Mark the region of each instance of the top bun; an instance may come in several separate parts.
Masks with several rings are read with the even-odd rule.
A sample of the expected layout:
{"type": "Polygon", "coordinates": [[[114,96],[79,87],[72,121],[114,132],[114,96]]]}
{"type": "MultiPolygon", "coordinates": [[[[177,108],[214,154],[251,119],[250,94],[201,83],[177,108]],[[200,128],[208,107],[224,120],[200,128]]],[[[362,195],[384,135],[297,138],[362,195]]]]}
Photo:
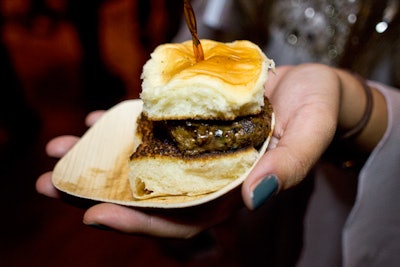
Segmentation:
{"type": "Polygon", "coordinates": [[[171,44],[164,44],[157,47],[143,68],[142,77],[142,89],[141,98],[144,103],[143,112],[152,120],[212,119],[229,120],[241,116],[259,113],[264,103],[264,85],[267,79],[268,69],[274,68],[273,60],[268,59],[258,46],[248,41],[237,41],[230,43],[224,43],[208,40],[201,40],[204,53],[204,60],[197,62],[194,56],[192,40],[183,43],[171,44]]]}

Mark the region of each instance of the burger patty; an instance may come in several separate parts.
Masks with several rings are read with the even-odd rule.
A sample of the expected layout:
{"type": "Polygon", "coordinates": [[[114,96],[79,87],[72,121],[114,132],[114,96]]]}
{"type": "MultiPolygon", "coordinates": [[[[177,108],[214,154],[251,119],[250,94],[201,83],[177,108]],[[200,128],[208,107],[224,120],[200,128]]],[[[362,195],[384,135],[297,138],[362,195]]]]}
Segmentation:
{"type": "Polygon", "coordinates": [[[250,146],[256,147],[262,144],[268,136],[271,126],[271,108],[268,102],[266,102],[260,114],[236,118],[234,121],[215,121],[199,120],[177,121],[164,121],[163,123],[165,128],[177,145],[180,151],[183,151],[188,154],[194,154],[217,151],[224,151],[235,150],[250,146]]]}
{"type": "Polygon", "coordinates": [[[232,121],[210,120],[190,120],[182,121],[178,120],[166,121],[159,121],[151,122],[143,113],[138,122],[139,132],[142,136],[143,146],[138,148],[138,153],[150,153],[150,150],[155,153],[175,155],[180,154],[184,156],[194,156],[206,153],[216,153],[233,151],[250,146],[257,147],[263,144],[270,132],[271,128],[271,120],[272,108],[268,100],[265,98],[265,104],[259,114],[239,117],[232,121]]]}

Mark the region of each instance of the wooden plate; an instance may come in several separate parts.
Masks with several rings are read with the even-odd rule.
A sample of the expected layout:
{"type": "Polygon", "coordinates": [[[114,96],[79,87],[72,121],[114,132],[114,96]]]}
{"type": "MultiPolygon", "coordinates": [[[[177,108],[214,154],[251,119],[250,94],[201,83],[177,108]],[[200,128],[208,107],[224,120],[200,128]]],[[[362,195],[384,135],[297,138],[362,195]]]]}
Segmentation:
{"type": "MultiPolygon", "coordinates": [[[[160,199],[137,200],[133,198],[128,178],[129,166],[129,158],[141,141],[135,137],[136,121],[142,110],[142,100],[128,100],[118,104],[106,112],[82,137],[78,142],[56,165],[53,172],[52,180],[55,187],[64,192],[77,197],[99,201],[138,207],[167,208],[181,208],[193,206],[205,203],[221,196],[240,185],[247,176],[251,169],[241,177],[216,192],[196,197],[167,197],[160,199]]],[[[260,151],[259,159],[266,151],[270,138],[269,136],[260,151]]],[[[274,115],[270,125],[274,126],[274,115]]]]}

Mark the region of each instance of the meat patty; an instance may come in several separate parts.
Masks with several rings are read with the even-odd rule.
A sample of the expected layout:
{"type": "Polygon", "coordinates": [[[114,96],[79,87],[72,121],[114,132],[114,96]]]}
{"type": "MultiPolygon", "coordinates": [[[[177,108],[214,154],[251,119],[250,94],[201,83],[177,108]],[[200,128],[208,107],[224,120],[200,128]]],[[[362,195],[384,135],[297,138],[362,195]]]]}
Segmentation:
{"type": "Polygon", "coordinates": [[[233,121],[224,121],[192,120],[180,121],[176,120],[170,121],[163,121],[151,122],[142,114],[138,128],[142,128],[142,137],[146,143],[154,142],[153,138],[159,139],[159,143],[168,144],[169,148],[173,142],[179,151],[184,155],[194,156],[204,153],[227,151],[236,150],[250,146],[257,147],[261,145],[267,138],[271,129],[271,120],[272,108],[268,100],[266,99],[262,110],[259,114],[239,117],[233,121]]]}

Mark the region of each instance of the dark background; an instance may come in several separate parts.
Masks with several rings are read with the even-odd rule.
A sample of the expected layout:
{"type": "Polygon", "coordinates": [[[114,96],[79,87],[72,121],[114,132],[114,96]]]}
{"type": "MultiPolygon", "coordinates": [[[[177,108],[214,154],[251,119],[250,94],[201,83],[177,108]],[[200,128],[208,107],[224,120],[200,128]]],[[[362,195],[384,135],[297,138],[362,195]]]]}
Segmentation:
{"type": "Polygon", "coordinates": [[[93,110],[109,108],[123,99],[138,97],[140,90],[140,75],[142,66],[156,45],[169,41],[175,33],[182,15],[182,0],[176,0],[84,0],[0,0],[0,212],[0,266],[225,266],[252,266],[261,262],[270,266],[292,266],[301,245],[301,215],[297,216],[295,206],[301,211],[306,201],[300,202],[294,199],[291,205],[270,204],[251,214],[244,211],[231,220],[189,240],[156,239],[140,236],[131,236],[91,228],[82,224],[83,209],[58,200],[47,198],[35,192],[35,182],[39,175],[52,169],[57,160],[45,155],[45,144],[52,138],[63,134],[82,135],[86,130],[84,119],[87,113],[93,110]],[[289,213],[300,220],[279,220],[289,213]],[[285,248],[278,251],[276,247],[285,248]]]}

